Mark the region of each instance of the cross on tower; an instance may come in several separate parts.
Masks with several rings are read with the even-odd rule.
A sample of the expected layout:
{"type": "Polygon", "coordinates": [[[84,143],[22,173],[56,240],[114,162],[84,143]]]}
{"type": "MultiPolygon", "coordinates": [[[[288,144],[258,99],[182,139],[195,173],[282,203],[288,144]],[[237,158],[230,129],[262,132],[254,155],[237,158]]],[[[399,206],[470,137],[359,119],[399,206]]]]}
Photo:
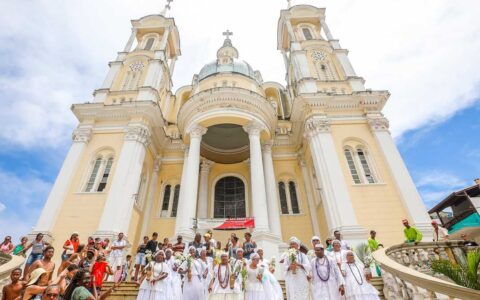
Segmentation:
{"type": "Polygon", "coordinates": [[[291,0],[287,0],[288,4],[288,8],[291,8],[291,0]]]}
{"type": "Polygon", "coordinates": [[[225,37],[226,35],[226,39],[230,39],[230,36],[233,35],[233,32],[232,32],[228,30],[226,30],[226,31],[222,33],[225,37]]]}

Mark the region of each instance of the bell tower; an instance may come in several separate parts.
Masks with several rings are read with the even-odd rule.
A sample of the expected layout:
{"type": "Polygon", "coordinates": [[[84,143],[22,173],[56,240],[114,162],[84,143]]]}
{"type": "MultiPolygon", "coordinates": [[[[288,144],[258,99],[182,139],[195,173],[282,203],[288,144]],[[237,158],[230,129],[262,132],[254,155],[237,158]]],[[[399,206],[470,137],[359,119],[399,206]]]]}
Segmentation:
{"type": "Polygon", "coordinates": [[[130,36],[122,52],[118,53],[116,60],[109,63],[109,71],[100,88],[94,91],[94,102],[102,102],[106,104],[119,104],[126,101],[153,101],[159,104],[164,112],[168,108],[171,97],[172,79],[175,63],[180,53],[179,33],[173,18],[165,18],[166,9],[159,15],[150,15],[131,21],[132,27],[130,36]]]}
{"type": "Polygon", "coordinates": [[[282,52],[287,72],[287,81],[294,96],[301,94],[321,93],[330,94],[350,94],[357,91],[365,91],[363,78],[357,76],[347,56],[348,50],[342,49],[338,40],[334,39],[325,20],[325,9],[304,5],[292,7],[282,11],[278,25],[278,49],[282,52]]]}

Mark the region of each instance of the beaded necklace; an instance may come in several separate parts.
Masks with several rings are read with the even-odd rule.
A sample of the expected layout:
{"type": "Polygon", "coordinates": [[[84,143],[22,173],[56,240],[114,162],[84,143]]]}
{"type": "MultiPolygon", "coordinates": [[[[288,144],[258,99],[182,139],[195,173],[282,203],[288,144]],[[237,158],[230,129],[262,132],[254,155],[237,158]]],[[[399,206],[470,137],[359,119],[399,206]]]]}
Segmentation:
{"type": "Polygon", "coordinates": [[[223,280],[221,278],[221,266],[223,265],[219,265],[218,269],[218,273],[217,275],[219,282],[221,288],[224,289],[226,288],[229,282],[230,273],[228,264],[227,266],[226,264],[226,269],[225,276],[223,280]]]}
{"type": "Polygon", "coordinates": [[[362,285],[363,283],[363,278],[359,269],[358,270],[358,266],[354,262],[353,264],[355,267],[358,273],[360,278],[360,283],[356,276],[351,267],[351,263],[347,263],[348,266],[354,278],[357,283],[357,284],[362,285]]]}
{"type": "Polygon", "coordinates": [[[317,257],[315,264],[315,266],[316,272],[321,281],[325,282],[329,280],[330,274],[330,264],[329,260],[325,257],[324,258],[324,262],[322,263],[320,263],[320,258],[317,257]],[[325,265],[325,261],[327,264],[327,274],[326,279],[321,276],[319,271],[318,269],[318,265],[322,265],[321,266],[325,265]]]}

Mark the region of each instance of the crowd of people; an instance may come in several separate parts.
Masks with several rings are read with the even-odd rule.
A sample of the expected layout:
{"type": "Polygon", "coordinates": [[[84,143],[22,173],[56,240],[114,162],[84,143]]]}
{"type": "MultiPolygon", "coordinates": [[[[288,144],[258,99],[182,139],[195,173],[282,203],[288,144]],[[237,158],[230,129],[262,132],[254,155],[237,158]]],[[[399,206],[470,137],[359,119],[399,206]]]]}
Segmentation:
{"type": "MultiPolygon", "coordinates": [[[[317,236],[312,237],[308,247],[295,237],[289,238],[289,249],[278,258],[264,256],[264,250],[256,244],[249,232],[245,233],[242,240],[233,232],[224,247],[213,238],[213,232],[209,231],[203,235],[197,233],[191,242],[185,243],[180,235],[173,243],[167,238],[160,241],[156,232],[151,237],[145,236],[138,247],[130,250],[134,255],[127,254],[130,245],[121,232],[114,240],[89,237],[86,244],[80,243],[79,235],[75,232],[64,242],[61,254],[61,264],[57,267],[53,259],[55,251],[40,232],[30,243],[25,236],[16,247],[8,235],[0,246],[0,252],[26,257],[24,269],[17,268],[11,272],[11,283],[2,290],[2,300],[25,299],[105,299],[124,281],[134,281],[139,287],[138,300],[176,299],[195,300],[210,299],[214,300],[245,299],[250,300],[283,299],[283,292],[275,274],[282,272],[285,279],[287,299],[378,299],[378,292],[369,282],[372,275],[352,250],[339,231],[335,231],[332,238],[325,239],[325,246],[317,236]],[[104,281],[115,282],[109,289],[103,290],[104,281]]],[[[424,237],[419,230],[403,219],[405,242],[418,243],[424,237]]],[[[437,222],[433,221],[434,242],[448,239],[448,233],[437,222]]],[[[376,239],[376,232],[372,229],[367,245],[372,252],[383,246],[376,239]]],[[[476,244],[461,236],[471,247],[476,244]]],[[[377,276],[381,271],[377,267],[377,276]]]]}

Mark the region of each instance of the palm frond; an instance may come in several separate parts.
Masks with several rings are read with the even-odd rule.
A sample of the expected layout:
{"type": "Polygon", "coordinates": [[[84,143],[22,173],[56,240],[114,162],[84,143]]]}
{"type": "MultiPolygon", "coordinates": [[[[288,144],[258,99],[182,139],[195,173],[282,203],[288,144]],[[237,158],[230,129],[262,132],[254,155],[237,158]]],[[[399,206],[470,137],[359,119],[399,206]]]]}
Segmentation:
{"type": "Polygon", "coordinates": [[[448,260],[438,260],[432,261],[431,267],[434,272],[442,274],[448,277],[453,281],[459,285],[476,290],[480,290],[480,276],[478,273],[478,267],[480,263],[480,250],[476,249],[467,253],[467,261],[466,265],[459,265],[455,263],[448,260]]]}

